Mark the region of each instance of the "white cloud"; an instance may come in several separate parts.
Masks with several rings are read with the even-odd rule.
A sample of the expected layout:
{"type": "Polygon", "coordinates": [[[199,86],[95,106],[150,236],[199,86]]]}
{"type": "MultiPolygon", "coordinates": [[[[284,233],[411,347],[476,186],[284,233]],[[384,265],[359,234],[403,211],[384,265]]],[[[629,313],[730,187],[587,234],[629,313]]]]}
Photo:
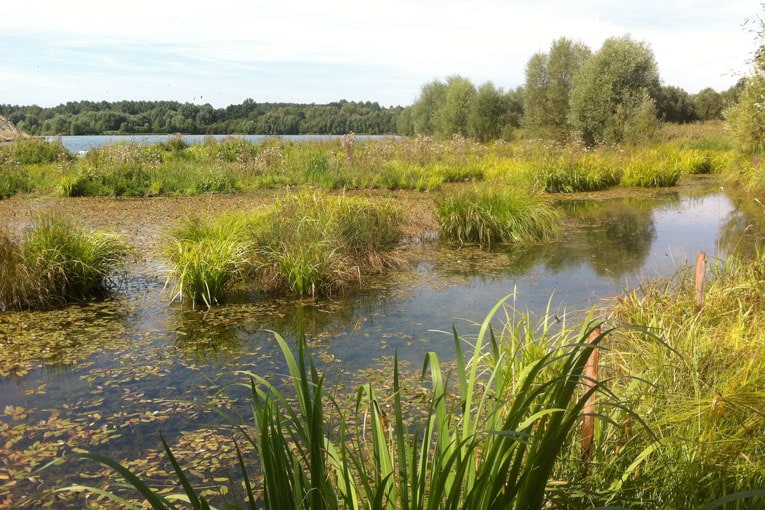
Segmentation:
{"type": "MultiPolygon", "coordinates": [[[[73,82],[98,72],[101,88],[108,87],[111,95],[131,96],[137,83],[162,83],[170,79],[184,88],[175,90],[179,101],[200,95],[187,86],[215,90],[225,105],[246,98],[316,102],[346,98],[376,100],[386,104],[409,104],[416,96],[422,83],[460,73],[478,84],[489,80],[504,88],[521,85],[526,62],[533,53],[547,50],[553,40],[564,35],[597,49],[606,37],[628,34],[652,44],[665,83],[682,87],[691,92],[707,86],[726,88],[736,81],[729,72],[744,70],[744,62],[755,41],[740,27],[746,16],[755,16],[762,10],[757,0],[695,0],[616,2],[610,0],[554,1],[446,0],[390,0],[382,3],[339,0],[247,1],[225,0],[183,3],[137,0],[123,5],[84,0],[66,2],[43,0],[9,4],[0,18],[0,41],[19,52],[4,66],[17,72],[5,75],[0,87],[0,102],[31,103],[57,103],[64,100],[97,99],[80,95],[96,91],[94,87],[71,91],[29,85],[29,78],[45,83],[65,72],[73,82]],[[290,80],[278,81],[279,66],[287,66],[290,80]],[[263,98],[245,94],[249,90],[262,94],[263,98]],[[7,79],[22,73],[26,80],[7,79]],[[49,91],[39,98],[31,95],[49,91]]],[[[156,95],[166,97],[160,84],[156,95]]]]}

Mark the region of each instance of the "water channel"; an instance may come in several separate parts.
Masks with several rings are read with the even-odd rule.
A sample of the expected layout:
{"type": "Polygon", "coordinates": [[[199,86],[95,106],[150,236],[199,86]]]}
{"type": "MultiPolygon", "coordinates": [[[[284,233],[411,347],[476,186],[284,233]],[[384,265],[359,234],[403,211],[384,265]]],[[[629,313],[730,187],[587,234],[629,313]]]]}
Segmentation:
{"type": "MultiPolygon", "coordinates": [[[[82,483],[86,472],[53,469],[4,484],[55,456],[84,449],[126,460],[156,456],[160,431],[181,451],[185,445],[193,451],[195,432],[221,420],[191,403],[208,402],[222,387],[244,380],[239,370],[250,370],[277,380],[285,372],[274,339],[274,330],[292,342],[303,329],[321,367],[337,387],[363,379],[371,368],[390,367],[390,358],[396,350],[400,358],[418,370],[427,351],[435,351],[446,361],[454,355],[452,325],[465,337],[476,333],[476,326],[499,300],[512,293],[509,303],[521,311],[571,316],[572,322],[582,312],[650,277],[673,274],[703,251],[711,264],[746,246],[751,219],[715,186],[667,191],[655,197],[589,201],[566,201],[562,206],[567,216],[565,232],[557,242],[523,248],[504,248],[488,252],[472,248],[456,248],[433,240],[408,247],[409,268],[393,272],[361,292],[325,300],[293,300],[254,294],[209,312],[188,310],[168,302],[158,261],[143,261],[128,272],[123,290],[115,302],[74,307],[68,310],[23,315],[27,335],[66,335],[69,344],[89,344],[93,350],[88,356],[40,363],[25,375],[0,376],[0,447],[6,457],[0,466],[0,502],[10,493],[15,501],[71,483],[82,483]]],[[[237,391],[231,391],[222,402],[236,410],[237,391]]]]}

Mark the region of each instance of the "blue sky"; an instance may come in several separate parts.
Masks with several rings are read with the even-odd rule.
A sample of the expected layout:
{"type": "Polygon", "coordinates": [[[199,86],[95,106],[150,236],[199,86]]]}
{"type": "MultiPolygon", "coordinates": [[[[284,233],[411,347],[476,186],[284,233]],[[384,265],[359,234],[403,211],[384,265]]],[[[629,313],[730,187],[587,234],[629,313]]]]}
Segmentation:
{"type": "Polygon", "coordinates": [[[692,94],[707,86],[724,91],[746,73],[756,38],[743,24],[765,13],[759,0],[652,0],[625,2],[614,0],[470,0],[388,0],[381,2],[334,0],[214,0],[179,2],[163,0],[134,0],[123,3],[83,0],[40,0],[7,3],[0,17],[0,104],[52,106],[74,100],[172,100],[224,107],[251,98],[258,102],[324,103],[339,100],[376,101],[385,106],[412,104],[424,83],[459,73],[478,85],[488,81],[507,90],[523,84],[525,64],[534,53],[548,50],[552,41],[564,36],[597,50],[607,37],[627,35],[651,45],[663,83],[681,87],[692,94]]]}

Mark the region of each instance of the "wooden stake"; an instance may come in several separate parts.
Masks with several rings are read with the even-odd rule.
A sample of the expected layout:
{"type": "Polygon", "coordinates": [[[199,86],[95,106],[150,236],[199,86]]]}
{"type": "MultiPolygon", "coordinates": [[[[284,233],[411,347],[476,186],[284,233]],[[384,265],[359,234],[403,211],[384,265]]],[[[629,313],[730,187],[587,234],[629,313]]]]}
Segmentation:
{"type": "Polygon", "coordinates": [[[705,275],[705,265],[706,261],[704,252],[699,252],[697,256],[696,267],[695,293],[696,311],[698,312],[701,310],[703,302],[703,290],[705,275]]]}
{"type": "MultiPolygon", "coordinates": [[[[596,393],[593,392],[587,400],[583,408],[582,415],[582,459],[586,468],[592,456],[592,445],[594,437],[595,403],[596,393]]],[[[596,385],[598,381],[599,348],[594,348],[586,365],[585,371],[584,391],[588,391],[596,385]]],[[[590,343],[594,342],[601,334],[601,329],[598,327],[593,330],[588,339],[590,343]]]]}

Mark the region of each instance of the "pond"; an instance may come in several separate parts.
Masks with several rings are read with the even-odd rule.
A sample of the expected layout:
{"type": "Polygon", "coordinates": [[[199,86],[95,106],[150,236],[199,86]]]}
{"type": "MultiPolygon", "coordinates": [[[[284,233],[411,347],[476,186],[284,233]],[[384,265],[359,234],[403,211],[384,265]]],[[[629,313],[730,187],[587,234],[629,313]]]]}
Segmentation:
{"type": "Polygon", "coordinates": [[[448,360],[454,356],[452,324],[460,334],[472,335],[493,305],[511,293],[510,303],[521,312],[550,313],[575,321],[586,310],[636,284],[643,278],[672,274],[704,251],[711,263],[747,246],[748,228],[753,220],[719,190],[678,190],[652,197],[605,200],[568,200],[560,204],[567,216],[565,231],[557,242],[523,248],[505,248],[489,252],[430,241],[408,246],[409,268],[394,271],[355,294],[320,300],[279,299],[256,294],[207,312],[190,310],[168,303],[161,259],[144,259],[130,267],[118,300],[48,312],[0,314],[0,341],[15,335],[49,341],[49,347],[35,354],[36,363],[27,366],[24,353],[3,352],[6,357],[19,356],[19,369],[0,380],[0,508],[47,503],[60,507],[81,508],[83,501],[51,493],[53,489],[74,483],[101,485],[106,472],[99,466],[85,463],[32,472],[56,456],[84,450],[97,452],[122,460],[151,480],[163,480],[158,433],[162,432],[179,456],[186,454],[197,482],[221,482],[223,448],[215,426],[221,417],[198,404],[213,400],[232,412],[240,412],[237,400],[242,391],[217,392],[243,379],[241,370],[251,370],[279,382],[285,371],[272,331],[293,342],[303,330],[321,368],[338,392],[372,376],[376,368],[388,369],[394,352],[416,370],[429,350],[448,360]]]}

